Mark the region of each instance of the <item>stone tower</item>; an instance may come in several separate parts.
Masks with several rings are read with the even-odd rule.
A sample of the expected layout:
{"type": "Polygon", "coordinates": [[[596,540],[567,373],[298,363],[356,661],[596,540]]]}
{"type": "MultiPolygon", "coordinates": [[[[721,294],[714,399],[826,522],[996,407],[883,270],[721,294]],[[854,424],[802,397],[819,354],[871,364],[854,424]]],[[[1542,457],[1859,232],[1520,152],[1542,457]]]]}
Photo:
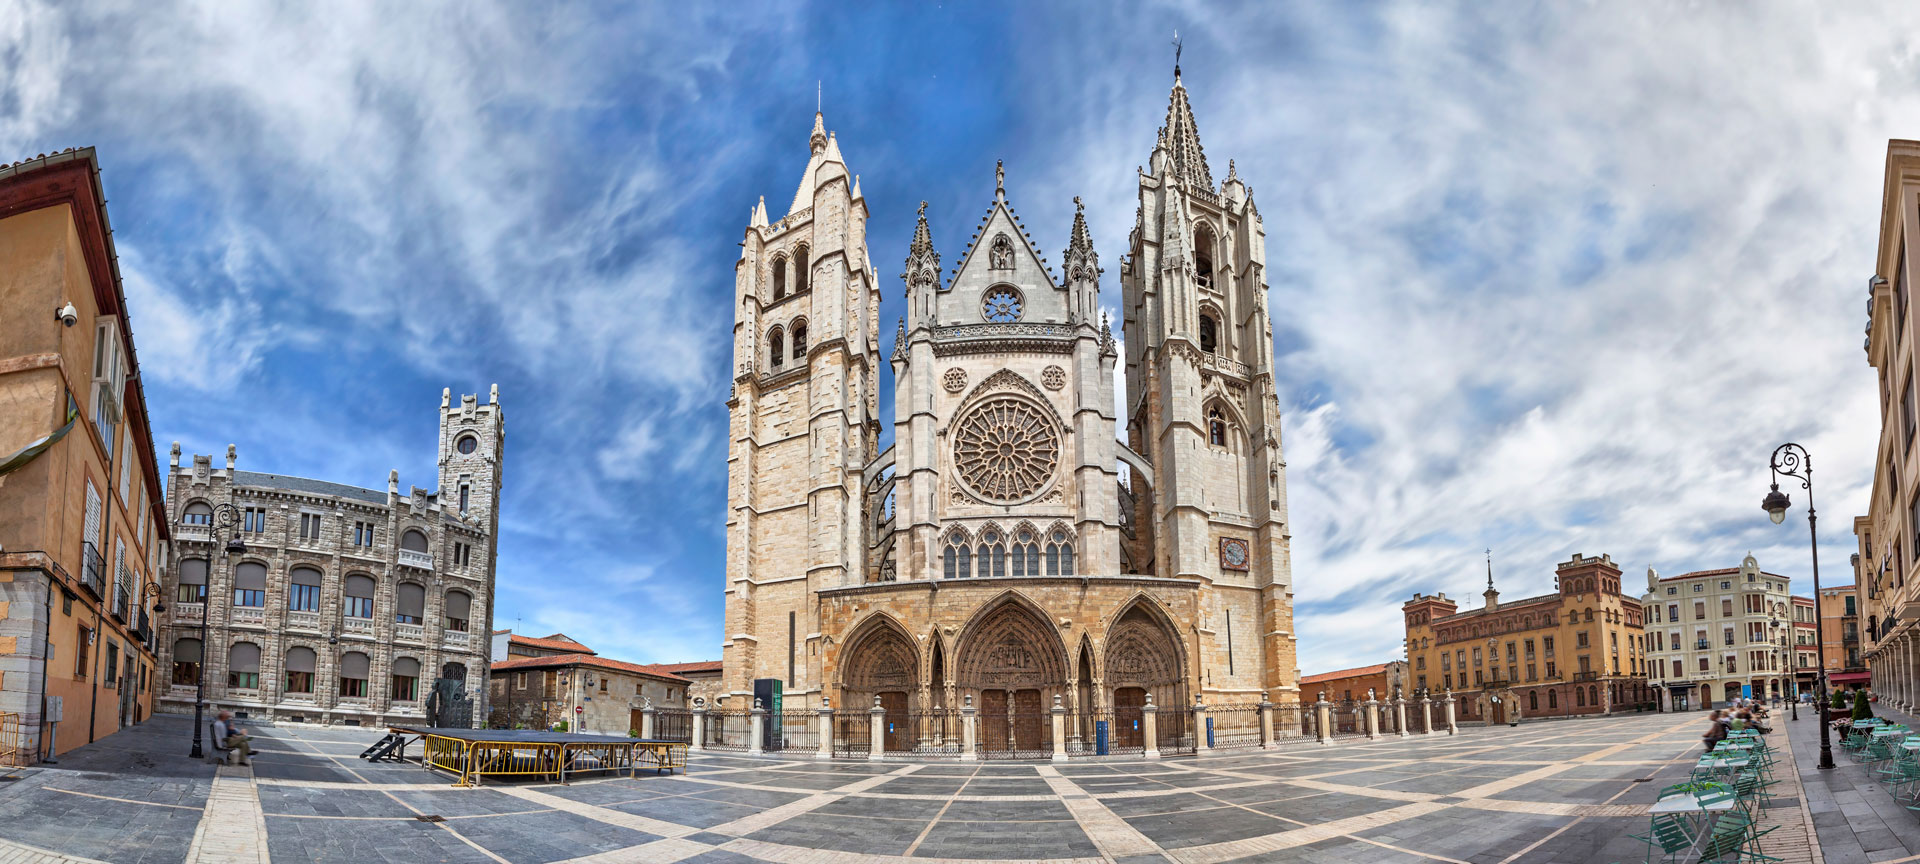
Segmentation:
{"type": "Polygon", "coordinates": [[[723,691],[745,692],[754,678],[782,678],[787,693],[816,692],[819,676],[815,592],[865,582],[869,529],[863,518],[863,469],[874,459],[878,432],[876,387],[880,373],[877,324],[879,297],[866,246],[867,207],[856,176],[851,174],[821,114],[817,114],[808,141],[810,155],[788,212],[770,224],[764,198],[752,209],[736,268],[733,395],[730,400],[728,516],[723,691]]]}
{"type": "Polygon", "coordinates": [[[1203,656],[1224,660],[1227,615],[1251,623],[1241,633],[1259,632],[1261,663],[1208,662],[1216,686],[1289,689],[1295,679],[1289,525],[1267,293],[1263,223],[1250,193],[1230,162],[1224,182],[1216,189],[1177,66],[1167,114],[1145,171],[1138,175],[1139,205],[1121,278],[1125,321],[1126,443],[1150,465],[1151,479],[1135,470],[1128,507],[1132,532],[1123,554],[1130,572],[1199,579],[1208,586],[1200,633],[1203,656]],[[1218,678],[1231,665],[1236,671],[1225,684],[1218,678]]]}
{"type": "Polygon", "coordinates": [[[439,500],[443,509],[457,514],[469,523],[484,527],[489,537],[489,561],[497,544],[498,524],[498,502],[502,487],[502,455],[504,451],[504,415],[498,400],[498,386],[493,384],[486,405],[478,404],[477,394],[463,394],[458,404],[452,402],[450,388],[443,389],[438,447],[439,500]]]}

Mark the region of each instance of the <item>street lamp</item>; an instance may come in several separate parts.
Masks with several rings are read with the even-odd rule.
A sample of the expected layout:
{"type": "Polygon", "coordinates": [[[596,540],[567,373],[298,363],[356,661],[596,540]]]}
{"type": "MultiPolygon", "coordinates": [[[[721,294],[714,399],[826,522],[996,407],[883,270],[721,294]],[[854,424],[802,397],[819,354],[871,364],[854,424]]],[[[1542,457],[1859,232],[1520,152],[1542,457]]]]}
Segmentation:
{"type": "Polygon", "coordinates": [[[1782,524],[1791,501],[1780,489],[1778,480],[1783,476],[1799,480],[1808,494],[1808,517],[1812,550],[1812,575],[1814,587],[1816,640],[1820,653],[1817,671],[1815,700],[1814,705],[1820,721],[1820,756],[1817,769],[1830,770],[1835,767],[1831,750],[1822,624],[1816,608],[1820,594],[1817,539],[1817,519],[1813,501],[1810,456],[1801,445],[1789,442],[1776,448],[1770,460],[1771,490],[1763,499],[1763,507],[1775,524],[1782,524]]]}
{"type": "MultiPolygon", "coordinates": [[[[211,567],[209,567],[208,585],[203,586],[203,591],[200,627],[201,659],[198,670],[192,744],[189,757],[196,759],[204,758],[202,735],[204,719],[206,672],[208,662],[207,633],[211,607],[211,567]]],[[[214,507],[208,526],[210,543],[219,548],[221,533],[230,531],[241,522],[241,510],[228,503],[221,503],[214,507]]],[[[225,555],[244,554],[247,550],[245,544],[236,536],[231,536],[223,546],[225,555]]]]}

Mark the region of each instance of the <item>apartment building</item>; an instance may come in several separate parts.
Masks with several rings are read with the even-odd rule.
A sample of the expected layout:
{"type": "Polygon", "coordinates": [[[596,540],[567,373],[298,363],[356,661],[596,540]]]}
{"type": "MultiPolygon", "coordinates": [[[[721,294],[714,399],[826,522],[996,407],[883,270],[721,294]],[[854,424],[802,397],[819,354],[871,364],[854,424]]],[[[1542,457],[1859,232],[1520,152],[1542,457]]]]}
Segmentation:
{"type": "Polygon", "coordinates": [[[1735,698],[1785,698],[1793,692],[1793,656],[1789,644],[1794,629],[1789,577],[1762,571],[1750,553],[1738,567],[1698,571],[1663,578],[1649,568],[1647,591],[1642,597],[1649,644],[1649,682],[1660,692],[1662,710],[1681,711],[1722,707],[1735,698]]]}

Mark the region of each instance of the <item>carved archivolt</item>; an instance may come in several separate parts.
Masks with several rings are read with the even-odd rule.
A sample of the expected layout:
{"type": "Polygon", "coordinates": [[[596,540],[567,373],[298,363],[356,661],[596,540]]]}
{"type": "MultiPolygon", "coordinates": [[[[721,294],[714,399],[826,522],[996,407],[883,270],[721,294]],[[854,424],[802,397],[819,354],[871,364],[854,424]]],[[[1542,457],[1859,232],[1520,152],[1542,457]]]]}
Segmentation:
{"type": "Polygon", "coordinates": [[[1155,616],[1136,604],[1116,622],[1107,635],[1104,668],[1105,685],[1113,687],[1147,687],[1178,683],[1183,679],[1179,649],[1171,632],[1155,616]]]}
{"type": "Polygon", "coordinates": [[[912,645],[898,629],[875,622],[846,647],[841,675],[842,687],[849,690],[871,692],[895,690],[915,690],[918,685],[918,656],[912,645]]]}
{"type": "Polygon", "coordinates": [[[1068,679],[1066,662],[1052,628],[1041,618],[1019,602],[1004,602],[985,612],[968,631],[959,649],[956,680],[960,686],[987,689],[1018,689],[1058,686],[1068,679]]]}

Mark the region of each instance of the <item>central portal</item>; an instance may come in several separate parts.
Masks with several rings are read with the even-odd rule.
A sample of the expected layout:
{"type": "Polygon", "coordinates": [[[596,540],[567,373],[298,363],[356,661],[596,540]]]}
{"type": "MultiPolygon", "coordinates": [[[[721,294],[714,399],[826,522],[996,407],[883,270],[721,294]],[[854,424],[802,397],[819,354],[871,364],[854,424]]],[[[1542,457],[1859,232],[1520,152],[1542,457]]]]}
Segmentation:
{"type": "Polygon", "coordinates": [[[1064,648],[1043,617],[1016,595],[1008,595],[982,611],[964,631],[957,650],[956,687],[978,705],[980,748],[988,755],[1031,755],[1048,752],[1053,747],[1051,712],[1055,700],[1067,694],[1073,682],[1068,677],[1064,648]]]}

